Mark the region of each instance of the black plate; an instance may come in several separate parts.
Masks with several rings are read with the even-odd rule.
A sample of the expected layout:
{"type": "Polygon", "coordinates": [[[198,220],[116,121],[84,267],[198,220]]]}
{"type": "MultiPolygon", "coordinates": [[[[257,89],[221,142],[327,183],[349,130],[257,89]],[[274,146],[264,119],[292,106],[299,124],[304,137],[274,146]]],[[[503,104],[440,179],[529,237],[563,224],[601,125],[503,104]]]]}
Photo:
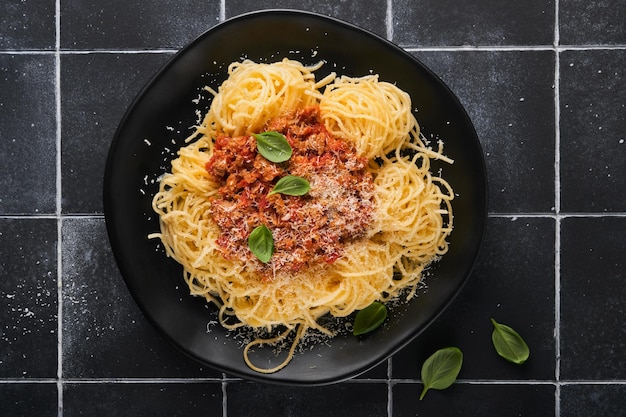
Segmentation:
{"type": "Polygon", "coordinates": [[[449,304],[460,290],[474,266],[486,222],[486,176],[482,150],[471,121],[455,96],[438,77],[409,54],[386,40],[350,24],[316,14],[285,10],[274,10],[243,15],[213,27],[179,52],[159,71],[133,102],[122,121],[111,144],[104,180],[104,210],[109,237],[117,263],[131,293],[146,316],[164,337],[192,358],[234,376],[286,384],[323,384],[350,378],[367,370],[389,357],[421,333],[449,304]],[[368,336],[359,338],[349,335],[342,335],[297,354],[288,366],[275,374],[263,375],[250,370],[243,361],[241,342],[216,324],[209,324],[215,317],[215,312],[204,300],[189,295],[178,264],[165,256],[158,242],[147,239],[147,235],[158,230],[158,218],[151,210],[151,200],[158,187],[158,177],[170,169],[169,163],[198,118],[196,110],[206,110],[210,99],[201,89],[207,84],[216,88],[225,79],[228,64],[246,57],[256,61],[273,62],[286,57],[311,65],[323,59],[326,63],[317,78],[331,71],[352,76],[378,73],[383,81],[394,82],[411,96],[418,120],[426,137],[443,139],[445,146],[445,153],[456,161],[451,165],[433,164],[451,184],[458,196],[454,201],[455,228],[450,239],[450,250],[432,270],[427,279],[427,290],[409,303],[392,309],[386,324],[368,336]]]}

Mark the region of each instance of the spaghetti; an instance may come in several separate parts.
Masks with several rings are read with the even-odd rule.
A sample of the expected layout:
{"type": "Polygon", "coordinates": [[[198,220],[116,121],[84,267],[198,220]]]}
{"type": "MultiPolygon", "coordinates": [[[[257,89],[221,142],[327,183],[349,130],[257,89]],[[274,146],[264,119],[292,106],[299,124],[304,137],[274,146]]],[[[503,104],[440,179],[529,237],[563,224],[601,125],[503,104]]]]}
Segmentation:
{"type": "Polygon", "coordinates": [[[161,240],[167,253],[182,265],[184,278],[192,294],[202,296],[219,307],[219,320],[226,329],[245,327],[275,335],[269,338],[258,337],[244,347],[244,359],[250,368],[263,373],[276,372],[289,363],[300,340],[310,329],[332,337],[334,332],[319,322],[324,315],[342,318],[375,302],[414,296],[426,267],[446,252],[453,222],[452,209],[453,190],[445,180],[430,173],[430,161],[434,158],[453,163],[442,154],[442,144],[436,151],[424,145],[408,94],[374,75],[357,78],[337,77],[332,74],[317,82],[314,73],[322,64],[311,67],[286,59],[269,65],[245,61],[229,65],[229,77],[217,91],[209,89],[214,97],[207,115],[172,162],[171,172],[164,175],[152,205],[160,220],[160,232],[150,236],[161,240]],[[253,134],[272,129],[282,130],[294,148],[294,155],[289,162],[267,167],[250,148],[250,158],[243,161],[253,134]],[[271,218],[276,251],[266,265],[255,259],[232,235],[245,240],[259,220],[271,218]],[[255,366],[249,358],[250,349],[261,344],[279,344],[291,334],[293,338],[286,360],[271,369],[255,366]],[[296,173],[311,179],[311,191],[305,196],[266,196],[279,177],[296,173]],[[310,242],[328,242],[333,254],[305,245],[308,237],[310,242]],[[299,253],[299,262],[287,255],[299,253]],[[224,150],[233,147],[231,154],[224,150]]]}

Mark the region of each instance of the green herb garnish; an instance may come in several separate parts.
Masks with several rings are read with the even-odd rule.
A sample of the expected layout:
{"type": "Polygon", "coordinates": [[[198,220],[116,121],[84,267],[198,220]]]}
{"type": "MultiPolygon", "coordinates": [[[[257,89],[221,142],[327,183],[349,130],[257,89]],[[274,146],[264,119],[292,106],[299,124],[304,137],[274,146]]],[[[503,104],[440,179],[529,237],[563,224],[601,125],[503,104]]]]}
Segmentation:
{"type": "Polygon", "coordinates": [[[367,307],[359,311],[356,316],[353,327],[353,335],[357,336],[372,331],[381,325],[387,317],[387,310],[384,304],[378,302],[374,302],[367,307]]]}
{"type": "Polygon", "coordinates": [[[287,195],[296,196],[300,196],[306,194],[310,190],[310,186],[309,182],[305,179],[301,177],[288,175],[280,179],[272,190],[268,195],[279,193],[287,195]]]}
{"type": "Polygon", "coordinates": [[[260,154],[267,159],[272,162],[278,163],[287,161],[292,155],[292,149],[285,137],[285,136],[275,131],[268,131],[258,134],[253,134],[257,142],[257,149],[260,154]]]}
{"type": "Polygon", "coordinates": [[[508,361],[517,364],[523,364],[528,358],[530,353],[529,348],[525,341],[523,339],[515,330],[508,326],[497,322],[491,317],[491,321],[494,327],[492,334],[492,341],[497,353],[502,357],[508,361]]]}
{"type": "Polygon", "coordinates": [[[274,245],[272,233],[264,224],[255,228],[251,233],[248,239],[248,246],[253,253],[261,262],[266,263],[269,261],[274,251],[274,245]]]}
{"type": "Polygon", "coordinates": [[[421,377],[424,388],[419,399],[422,400],[429,389],[435,389],[440,390],[445,389],[452,385],[456,380],[461,368],[463,360],[463,355],[460,349],[453,347],[447,347],[437,351],[426,360],[423,365],[421,371],[421,377]]]}

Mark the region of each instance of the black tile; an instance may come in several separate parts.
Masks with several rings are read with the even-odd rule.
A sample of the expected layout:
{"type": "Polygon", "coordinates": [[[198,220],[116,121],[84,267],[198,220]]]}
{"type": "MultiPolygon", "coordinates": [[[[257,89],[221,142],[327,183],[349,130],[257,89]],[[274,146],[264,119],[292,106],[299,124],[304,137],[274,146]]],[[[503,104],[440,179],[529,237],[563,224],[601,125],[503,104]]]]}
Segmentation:
{"type": "Polygon", "coordinates": [[[506,2],[495,0],[477,0],[469,2],[461,2],[454,0],[394,0],[392,5],[393,9],[393,41],[406,46],[510,45],[552,45],[554,37],[554,13],[555,9],[554,0],[506,2]]]}
{"type": "Polygon", "coordinates": [[[602,218],[567,218],[562,220],[561,233],[561,378],[565,380],[626,379],[626,333],[624,329],[624,313],[626,309],[626,276],[625,272],[626,268],[626,217],[604,217],[602,218]]]}
{"type": "Polygon", "coordinates": [[[228,384],[226,390],[228,401],[226,414],[230,417],[242,417],[246,416],[265,417],[287,416],[310,417],[381,416],[387,416],[387,385],[383,383],[344,383],[315,387],[304,387],[272,385],[248,382],[234,382],[228,384]]]}
{"type": "Polygon", "coordinates": [[[388,375],[389,362],[386,360],[361,375],[357,376],[358,379],[374,379],[383,380],[387,379],[388,375]]]}
{"type": "Polygon", "coordinates": [[[569,0],[559,2],[559,28],[560,44],[565,45],[622,45],[626,43],[626,3],[622,1],[599,1],[577,0],[569,0]]]}
{"type": "Polygon", "coordinates": [[[523,416],[530,417],[555,417],[555,387],[549,384],[527,385],[516,385],[468,384],[456,383],[447,389],[439,391],[433,390],[428,391],[423,399],[419,402],[419,396],[423,388],[422,384],[398,384],[393,387],[393,417],[431,416],[468,417],[484,416],[513,417],[523,416]]]}
{"type": "Polygon", "coordinates": [[[560,394],[561,412],[560,417],[604,417],[609,416],[613,417],[626,416],[626,385],[622,384],[610,384],[598,384],[562,385],[560,394]]]}
{"type": "Polygon", "coordinates": [[[13,50],[28,49],[42,49],[47,50],[54,49],[55,45],[55,0],[41,0],[35,2],[19,1],[5,1],[0,4],[0,49],[9,49],[13,50]]]}
{"type": "Polygon", "coordinates": [[[58,407],[57,388],[56,383],[26,383],[14,384],[0,383],[0,410],[0,415],[4,417],[22,417],[26,416],[49,417],[55,417],[59,416],[58,407]]]}
{"type": "Polygon", "coordinates": [[[0,176],[4,191],[0,196],[0,214],[33,214],[54,213],[56,208],[56,140],[55,79],[54,57],[50,55],[25,55],[0,54],[0,138],[2,142],[2,150],[0,154],[0,176]]]}
{"type": "Polygon", "coordinates": [[[226,18],[229,18],[244,13],[258,10],[278,8],[296,9],[308,11],[337,18],[351,23],[373,32],[381,36],[386,37],[386,2],[374,0],[345,0],[339,2],[335,0],[328,1],[312,0],[283,0],[279,1],[271,0],[259,0],[254,2],[243,0],[230,0],[225,3],[226,18]]]}
{"type": "Polygon", "coordinates": [[[147,2],[140,0],[111,0],[104,2],[93,0],[61,1],[61,49],[143,49],[180,48],[214,25],[219,22],[219,9],[214,3],[201,0],[160,0],[147,2]]]}
{"type": "Polygon", "coordinates": [[[108,248],[104,219],[73,218],[64,220],[63,227],[63,375],[67,378],[168,377],[221,377],[221,373],[204,368],[173,348],[151,326],[138,308],[117,269],[113,256],[108,248]]]}
{"type": "Polygon", "coordinates": [[[392,375],[394,379],[420,379],[421,367],[426,358],[439,349],[448,346],[457,346],[464,352],[464,361],[459,378],[472,379],[537,380],[555,380],[554,302],[555,282],[554,264],[555,246],[555,221],[548,218],[489,218],[485,240],[475,271],[457,298],[435,323],[414,341],[392,358],[392,375]],[[519,332],[530,347],[531,355],[527,362],[521,366],[510,364],[496,354],[491,340],[492,326],[490,318],[511,326],[519,332]]]}
{"type": "Polygon", "coordinates": [[[459,98],[467,110],[475,126],[485,154],[489,186],[489,211],[498,213],[549,212],[554,210],[555,111],[554,107],[554,53],[547,51],[459,51],[453,52],[419,52],[414,55],[437,73],[459,98]]]}
{"type": "Polygon", "coordinates": [[[626,211],[626,193],[617,191],[626,189],[626,74],[623,69],[626,58],[626,50],[589,50],[585,51],[565,51],[560,54],[560,75],[561,195],[561,211],[566,212],[599,212],[626,211]]]}
{"type": "Polygon", "coordinates": [[[221,383],[205,383],[201,382],[187,383],[170,383],[125,383],[85,384],[65,383],[63,397],[63,417],[83,416],[96,417],[125,416],[142,417],[164,416],[177,417],[222,416],[222,398],[221,383]]]}
{"type": "Polygon", "coordinates": [[[63,213],[95,213],[102,212],[102,182],[107,154],[116,129],[123,116],[126,109],[136,95],[151,77],[171,56],[170,54],[103,54],[63,55],[62,60],[61,88],[62,104],[62,171],[63,213]]]}
{"type": "Polygon", "coordinates": [[[57,374],[57,221],[44,219],[0,219],[0,377],[9,378],[54,378],[57,374]]]}

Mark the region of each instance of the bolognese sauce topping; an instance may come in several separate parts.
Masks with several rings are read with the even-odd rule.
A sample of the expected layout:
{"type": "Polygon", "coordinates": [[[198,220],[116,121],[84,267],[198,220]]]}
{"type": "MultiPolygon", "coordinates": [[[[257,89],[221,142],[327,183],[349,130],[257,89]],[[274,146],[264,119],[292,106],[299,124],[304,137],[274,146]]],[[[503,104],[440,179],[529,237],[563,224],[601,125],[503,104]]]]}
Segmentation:
{"type": "Polygon", "coordinates": [[[278,164],[269,161],[257,152],[256,141],[253,135],[233,137],[221,136],[216,137],[213,155],[206,165],[206,170],[220,185],[218,195],[211,201],[210,214],[222,232],[216,241],[225,259],[253,262],[263,276],[268,276],[273,268],[294,273],[309,265],[333,262],[341,256],[346,243],[364,236],[371,222],[374,209],[372,176],[367,169],[367,159],[358,156],[353,145],[330,134],[321,122],[318,107],[314,106],[275,118],[265,126],[266,131],[276,131],[284,135],[293,151],[290,160],[278,164]],[[264,264],[256,260],[247,245],[247,240],[254,227],[265,224],[272,232],[275,251],[269,264],[264,264]],[[293,196],[276,193],[270,194],[278,180],[288,175],[298,176],[309,181],[310,191],[302,196],[293,196]]]}

